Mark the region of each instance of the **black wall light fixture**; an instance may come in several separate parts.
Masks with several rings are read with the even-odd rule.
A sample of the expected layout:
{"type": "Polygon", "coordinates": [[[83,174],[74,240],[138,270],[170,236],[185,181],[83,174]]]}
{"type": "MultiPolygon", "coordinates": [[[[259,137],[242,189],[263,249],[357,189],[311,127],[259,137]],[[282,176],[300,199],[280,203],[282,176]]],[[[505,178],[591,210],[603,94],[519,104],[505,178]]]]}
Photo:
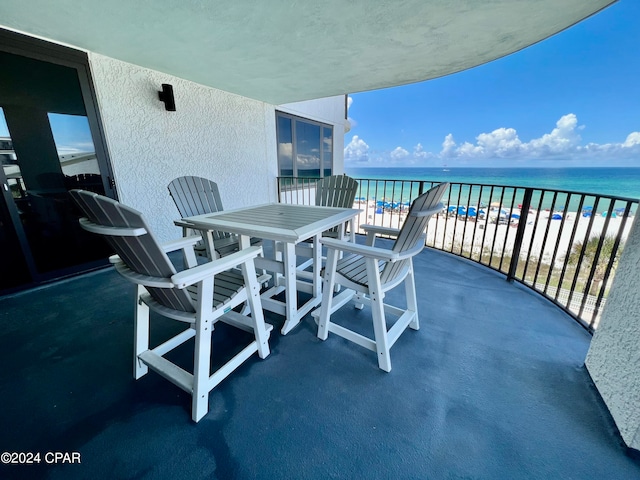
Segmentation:
{"type": "Polygon", "coordinates": [[[168,111],[176,111],[175,102],[172,85],[168,84],[162,84],[162,90],[158,92],[159,99],[165,104],[165,109],[168,111]]]}

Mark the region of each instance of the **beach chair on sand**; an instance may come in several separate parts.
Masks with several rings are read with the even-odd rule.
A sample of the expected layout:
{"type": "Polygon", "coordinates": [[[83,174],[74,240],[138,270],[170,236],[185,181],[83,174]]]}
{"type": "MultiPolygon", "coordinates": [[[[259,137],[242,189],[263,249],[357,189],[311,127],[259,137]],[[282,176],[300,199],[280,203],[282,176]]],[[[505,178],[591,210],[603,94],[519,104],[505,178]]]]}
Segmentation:
{"type": "Polygon", "coordinates": [[[323,283],[323,294],[321,306],[312,313],[318,323],[317,337],[325,341],[330,331],[356,344],[377,352],[379,368],[387,372],[391,371],[390,349],[405,329],[409,326],[416,331],[419,327],[418,313],[413,271],[412,257],[421,252],[425,245],[425,229],[431,216],[441,211],[443,206],[439,203],[449,183],[443,183],[434,187],[414,200],[402,228],[398,229],[368,225],[363,227],[367,233],[366,246],[336,239],[324,238],[320,241],[328,250],[323,283]],[[364,303],[371,307],[375,340],[368,338],[331,321],[332,314],[352,300],[356,300],[356,308],[363,308],[364,303]],[[399,308],[382,302],[386,293],[404,281],[407,309],[399,308]],[[395,242],[390,250],[377,247],[373,244],[377,234],[396,236],[395,242]],[[398,317],[391,328],[387,331],[386,312],[398,317]],[[333,292],[337,283],[346,288],[334,298],[333,292]],[[340,253],[346,254],[340,259],[340,253]]]}
{"type": "MultiPolygon", "coordinates": [[[[223,210],[222,202],[217,184],[210,180],[204,178],[192,176],[183,176],[172,180],[168,186],[169,192],[182,218],[217,212],[223,210]]],[[[197,232],[204,237],[209,235],[209,241],[200,242],[196,247],[196,253],[201,256],[206,256],[213,259],[238,251],[238,239],[228,232],[214,231],[197,232]],[[209,251],[211,245],[213,245],[213,251],[209,251]]],[[[174,222],[183,228],[183,236],[187,236],[190,230],[195,231],[193,226],[185,222],[174,222]]],[[[251,238],[250,245],[261,245],[261,239],[251,238]]]]}
{"type": "Polygon", "coordinates": [[[141,213],[110,198],[82,190],[71,190],[71,195],[86,216],[80,219],[81,227],[88,231],[103,235],[117,254],[109,259],[119,273],[137,286],[135,305],[134,375],[137,380],[147,373],[150,368],[192,395],[192,418],[196,423],[207,413],[209,392],[252,355],[256,351],[262,359],[270,354],[268,342],[272,325],[265,325],[253,259],[261,252],[261,247],[251,247],[199,266],[193,248],[200,236],[183,238],[166,245],[160,245],[150,230],[141,213]],[[253,340],[218,370],[211,374],[211,343],[214,326],[218,321],[252,333],[253,340]],[[184,330],[154,348],[150,348],[150,310],[164,317],[181,322],[187,326],[184,330]],[[194,338],[194,363],[192,373],[167,360],[164,355],[194,338]],[[187,268],[181,271],[177,270],[166,253],[182,249],[187,268]],[[251,313],[250,317],[238,313],[232,309],[246,303],[251,313]]]}

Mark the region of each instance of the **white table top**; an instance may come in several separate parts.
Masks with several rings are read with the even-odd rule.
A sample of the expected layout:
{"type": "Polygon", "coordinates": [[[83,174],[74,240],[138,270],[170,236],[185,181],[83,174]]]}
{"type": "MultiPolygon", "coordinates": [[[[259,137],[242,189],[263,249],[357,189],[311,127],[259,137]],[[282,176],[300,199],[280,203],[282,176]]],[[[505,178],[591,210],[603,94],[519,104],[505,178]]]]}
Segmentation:
{"type": "Polygon", "coordinates": [[[291,243],[297,243],[347,221],[356,216],[361,210],[356,209],[273,203],[256,206],[247,207],[185,218],[182,220],[202,229],[225,231],[238,234],[291,243]]]}

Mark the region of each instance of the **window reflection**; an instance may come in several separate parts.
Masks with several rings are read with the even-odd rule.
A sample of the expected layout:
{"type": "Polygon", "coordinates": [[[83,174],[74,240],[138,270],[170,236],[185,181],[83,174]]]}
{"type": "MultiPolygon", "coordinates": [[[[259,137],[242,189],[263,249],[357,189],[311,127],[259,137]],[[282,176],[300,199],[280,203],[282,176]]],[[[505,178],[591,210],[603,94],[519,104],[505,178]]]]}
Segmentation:
{"type": "Polygon", "coordinates": [[[278,154],[280,173],[281,176],[294,176],[293,159],[292,148],[293,150],[292,139],[292,123],[291,119],[283,116],[277,116],[277,123],[278,147],[278,154]]]}
{"type": "Polygon", "coordinates": [[[14,199],[21,199],[26,197],[26,190],[17,161],[12,142],[8,129],[2,108],[0,108],[0,160],[7,182],[10,191],[14,199]]]}
{"type": "Polygon", "coordinates": [[[80,188],[98,193],[104,194],[101,176],[88,121],[87,116],[50,113],[48,115],[55,144],[58,155],[66,189],[80,188]]]}
{"type": "Polygon", "coordinates": [[[277,112],[277,136],[279,171],[280,176],[292,176],[318,178],[331,175],[333,163],[333,127],[279,112],[277,112]]]}
{"type": "Polygon", "coordinates": [[[307,177],[320,177],[320,126],[300,121],[296,121],[296,157],[297,175],[307,177]]]}
{"type": "Polygon", "coordinates": [[[322,146],[323,164],[324,176],[331,176],[332,172],[333,146],[333,142],[332,129],[327,127],[323,127],[323,142],[322,146]]]}

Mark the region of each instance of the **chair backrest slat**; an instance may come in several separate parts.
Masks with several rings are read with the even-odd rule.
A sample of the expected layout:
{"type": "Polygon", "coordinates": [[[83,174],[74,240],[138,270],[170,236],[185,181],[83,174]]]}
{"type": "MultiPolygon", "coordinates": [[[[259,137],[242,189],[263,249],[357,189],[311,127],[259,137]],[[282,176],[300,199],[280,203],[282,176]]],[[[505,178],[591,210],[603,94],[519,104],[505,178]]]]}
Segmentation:
{"type": "MultiPolygon", "coordinates": [[[[169,183],[168,188],[170,194],[182,218],[222,211],[223,207],[217,184],[209,179],[193,176],[183,176],[175,179],[169,183]]],[[[214,231],[213,236],[214,240],[230,237],[230,233],[214,231]]]]}
{"type": "MultiPolygon", "coordinates": [[[[91,192],[80,190],[71,190],[71,195],[89,220],[97,225],[115,227],[110,233],[104,235],[111,246],[128,268],[142,275],[169,279],[176,271],[174,266],[147,225],[141,213],[114,200],[91,192]],[[138,236],[118,235],[118,228],[142,228],[147,232],[138,236]]],[[[195,311],[191,297],[185,290],[147,287],[149,294],[160,304],[174,309],[190,312],[195,311]]]]}
{"type": "MultiPolygon", "coordinates": [[[[352,208],[358,187],[358,182],[354,179],[345,175],[333,175],[319,180],[316,184],[316,195],[315,204],[318,206],[326,206],[344,208],[352,208]]],[[[336,226],[324,233],[331,235],[337,235],[341,228],[340,226],[336,226]]]]}
{"type": "MultiPolygon", "coordinates": [[[[445,182],[435,186],[415,199],[412,204],[392,249],[395,252],[401,253],[413,247],[420,239],[425,230],[431,215],[426,215],[420,216],[415,214],[437,207],[450,183],[445,182]]],[[[381,280],[383,284],[392,281],[400,275],[408,265],[410,258],[396,262],[386,264],[381,274],[381,280]]]]}
{"type": "Polygon", "coordinates": [[[345,208],[351,208],[353,205],[358,186],[358,182],[354,179],[345,175],[334,175],[319,180],[316,184],[316,199],[315,204],[321,206],[327,206],[345,208]]]}

